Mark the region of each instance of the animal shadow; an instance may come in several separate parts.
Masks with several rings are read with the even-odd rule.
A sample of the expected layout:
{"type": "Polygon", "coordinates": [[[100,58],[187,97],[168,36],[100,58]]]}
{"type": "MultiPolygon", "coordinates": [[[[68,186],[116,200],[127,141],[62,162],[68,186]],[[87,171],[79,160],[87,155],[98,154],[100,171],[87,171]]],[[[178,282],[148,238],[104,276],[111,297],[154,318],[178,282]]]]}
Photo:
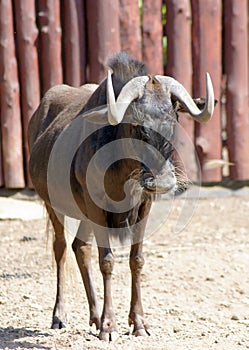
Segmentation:
{"type": "Polygon", "coordinates": [[[45,337],[52,336],[48,333],[36,330],[32,330],[24,328],[15,328],[10,326],[5,328],[0,327],[0,349],[8,348],[11,349],[24,348],[28,348],[33,349],[31,348],[46,349],[50,350],[50,347],[45,347],[47,346],[37,344],[36,342],[32,343],[32,338],[34,337],[41,336],[45,337]],[[23,338],[28,338],[26,337],[30,337],[31,341],[30,342],[26,340],[20,340],[23,338]]]}

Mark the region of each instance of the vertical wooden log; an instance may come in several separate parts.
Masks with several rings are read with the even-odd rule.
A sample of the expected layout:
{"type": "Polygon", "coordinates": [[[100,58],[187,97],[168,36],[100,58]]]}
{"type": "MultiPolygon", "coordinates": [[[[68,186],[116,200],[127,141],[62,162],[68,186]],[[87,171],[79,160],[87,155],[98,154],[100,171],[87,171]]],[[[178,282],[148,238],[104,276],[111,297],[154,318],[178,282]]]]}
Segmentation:
{"type": "Polygon", "coordinates": [[[150,74],[154,75],[157,74],[163,74],[163,62],[162,39],[163,30],[162,23],[162,0],[143,0],[142,15],[142,44],[143,60],[147,67],[150,74]]]}
{"type": "Polygon", "coordinates": [[[138,2],[131,0],[120,0],[120,29],[121,47],[122,51],[126,52],[132,57],[141,61],[142,57],[141,35],[140,18],[140,14],[139,9],[138,2]]]}
{"type": "Polygon", "coordinates": [[[248,46],[245,44],[248,43],[248,29],[247,25],[248,19],[248,4],[247,0],[235,1],[227,0],[224,9],[225,41],[224,45],[225,59],[225,72],[227,79],[226,95],[227,125],[227,142],[230,161],[235,164],[230,169],[230,178],[236,180],[249,180],[249,159],[248,155],[249,145],[249,128],[248,105],[248,46]]]}
{"type": "Polygon", "coordinates": [[[12,1],[0,1],[0,94],[1,116],[2,147],[3,155],[4,183],[6,188],[21,188],[25,186],[23,167],[22,140],[22,136],[21,117],[19,101],[19,86],[17,70],[17,65],[15,53],[15,48],[13,24],[12,5],[12,1]]]}
{"type": "Polygon", "coordinates": [[[86,1],[87,7],[88,40],[88,47],[89,75],[88,80],[92,82],[99,82],[106,76],[106,67],[107,61],[111,54],[115,53],[120,51],[120,41],[119,18],[119,0],[94,0],[96,1],[88,0],[86,1]]]}
{"type": "MultiPolygon", "coordinates": [[[[165,0],[167,10],[166,15],[167,53],[167,59],[166,74],[172,76],[183,84],[190,94],[192,94],[192,62],[191,39],[191,9],[190,0],[165,0]]],[[[179,155],[183,163],[184,164],[180,165],[182,171],[184,171],[184,167],[188,178],[192,181],[197,181],[198,177],[198,170],[195,153],[193,152],[193,148],[189,149],[190,142],[183,139],[181,140],[176,140],[179,155]]],[[[179,114],[179,118],[180,124],[184,129],[194,145],[194,123],[187,114],[179,114]]]]}
{"type": "Polygon", "coordinates": [[[35,5],[34,0],[28,0],[24,1],[18,0],[14,0],[16,29],[17,33],[18,57],[21,92],[21,102],[23,126],[23,138],[25,155],[26,173],[29,187],[32,187],[32,183],[29,174],[28,166],[29,158],[29,152],[27,136],[28,123],[32,115],[40,102],[40,95],[39,72],[37,52],[36,43],[38,35],[38,31],[35,22],[36,21],[35,14],[35,5]]]}
{"type": "Polygon", "coordinates": [[[61,37],[60,14],[60,0],[40,0],[37,2],[38,6],[38,11],[40,38],[40,62],[42,74],[42,90],[44,94],[51,86],[62,83],[62,73],[61,50],[61,37]]]}
{"type": "MultiPolygon", "coordinates": [[[[221,75],[221,18],[222,0],[191,0],[192,6],[192,30],[193,68],[194,72],[193,81],[193,89],[195,97],[201,97],[205,96],[205,75],[208,71],[211,76],[214,88],[216,98],[220,99],[221,75]]],[[[221,138],[221,127],[220,106],[216,106],[212,120],[205,124],[196,124],[196,144],[202,167],[202,181],[207,182],[220,181],[222,177],[220,168],[208,169],[204,166],[208,160],[221,159],[221,149],[222,145],[221,138]]]]}
{"type": "Polygon", "coordinates": [[[65,82],[72,86],[79,86],[86,82],[86,58],[85,23],[85,19],[84,0],[78,0],[70,1],[66,0],[62,2],[63,8],[63,32],[64,54],[64,60],[65,82]]]}

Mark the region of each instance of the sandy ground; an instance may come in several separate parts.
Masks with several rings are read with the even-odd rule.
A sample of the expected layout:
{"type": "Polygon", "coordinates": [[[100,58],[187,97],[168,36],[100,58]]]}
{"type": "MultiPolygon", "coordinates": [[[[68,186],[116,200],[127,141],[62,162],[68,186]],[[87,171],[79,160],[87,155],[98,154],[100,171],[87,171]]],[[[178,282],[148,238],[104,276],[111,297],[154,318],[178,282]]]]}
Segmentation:
{"type": "MultiPolygon", "coordinates": [[[[135,338],[131,335],[128,320],[130,289],[130,277],[127,257],[128,247],[115,249],[116,262],[113,278],[113,297],[120,336],[116,342],[111,344],[98,340],[96,330],[88,327],[88,308],[84,289],[72,254],[68,252],[68,275],[66,292],[69,315],[68,328],[54,331],[50,329],[51,318],[55,295],[55,271],[52,254],[51,239],[47,240],[45,232],[46,218],[25,220],[20,219],[0,220],[0,285],[0,349],[135,349],[166,349],[170,350],[203,349],[249,349],[249,196],[229,196],[200,199],[191,221],[179,234],[174,231],[184,203],[188,208],[194,205],[192,200],[176,199],[170,215],[166,217],[168,201],[160,201],[152,214],[153,232],[144,242],[144,250],[145,264],[142,277],[142,291],[144,310],[151,329],[151,336],[135,338]]],[[[95,278],[99,297],[102,301],[102,282],[97,263],[97,252],[94,248],[95,278]]]]}

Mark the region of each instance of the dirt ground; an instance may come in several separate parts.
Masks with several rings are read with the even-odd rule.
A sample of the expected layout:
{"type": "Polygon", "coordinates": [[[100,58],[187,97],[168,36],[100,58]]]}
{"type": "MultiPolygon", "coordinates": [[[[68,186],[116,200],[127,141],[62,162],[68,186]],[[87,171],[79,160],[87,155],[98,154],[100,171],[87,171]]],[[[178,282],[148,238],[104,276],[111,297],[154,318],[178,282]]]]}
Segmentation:
{"type": "MultiPolygon", "coordinates": [[[[145,264],[142,277],[142,295],[145,314],[151,327],[151,336],[134,338],[130,333],[128,318],[130,291],[130,278],[127,255],[128,247],[115,249],[116,262],[113,278],[113,297],[120,337],[115,343],[111,344],[98,340],[96,330],[88,327],[88,308],[85,294],[73,255],[68,252],[68,276],[66,293],[69,316],[68,329],[50,330],[51,318],[55,295],[56,275],[52,256],[51,239],[47,240],[45,232],[46,219],[28,220],[0,220],[0,286],[0,349],[130,349],[163,349],[167,350],[206,349],[249,349],[249,196],[230,196],[226,197],[200,199],[191,221],[179,234],[174,231],[184,199],[175,200],[171,214],[153,232],[144,242],[144,250],[145,264]]],[[[94,249],[95,282],[100,300],[102,300],[102,282],[98,267],[96,249],[94,249]]],[[[160,202],[151,218],[152,221],[165,216],[167,201],[160,202]]],[[[187,206],[191,206],[192,202],[188,199],[187,206]]]]}

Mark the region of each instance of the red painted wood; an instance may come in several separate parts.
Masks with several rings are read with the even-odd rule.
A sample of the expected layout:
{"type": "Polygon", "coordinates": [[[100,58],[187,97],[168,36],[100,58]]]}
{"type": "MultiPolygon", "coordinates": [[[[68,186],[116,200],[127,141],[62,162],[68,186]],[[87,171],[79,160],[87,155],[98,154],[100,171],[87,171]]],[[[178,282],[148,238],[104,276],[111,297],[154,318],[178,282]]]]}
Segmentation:
{"type": "Polygon", "coordinates": [[[98,83],[106,76],[106,69],[108,58],[114,53],[119,52],[121,48],[120,43],[119,16],[119,0],[94,0],[96,1],[88,0],[86,2],[87,13],[88,39],[88,52],[89,72],[88,81],[98,83]]]}
{"type": "Polygon", "coordinates": [[[22,131],[20,114],[19,93],[19,87],[15,49],[13,22],[12,7],[12,1],[0,1],[0,93],[1,115],[1,132],[3,160],[4,180],[4,184],[6,188],[21,188],[25,186],[23,167],[22,140],[22,131]]]}
{"type": "Polygon", "coordinates": [[[142,44],[143,60],[147,67],[150,74],[154,75],[157,74],[163,74],[163,63],[162,40],[163,29],[162,24],[162,0],[143,0],[142,15],[142,44]]]}
{"type": "Polygon", "coordinates": [[[231,179],[242,180],[249,180],[249,128],[248,105],[248,23],[248,2],[245,0],[237,1],[227,0],[224,7],[225,41],[224,49],[225,53],[225,72],[227,80],[226,93],[227,129],[227,143],[231,162],[235,164],[235,166],[230,167],[230,175],[231,179]]]}
{"type": "Polygon", "coordinates": [[[28,164],[29,158],[29,152],[27,136],[28,123],[32,115],[36,109],[40,101],[40,95],[39,72],[37,51],[36,44],[38,36],[38,30],[36,26],[35,5],[34,0],[28,0],[24,1],[14,0],[15,17],[18,53],[18,58],[21,93],[21,101],[23,132],[24,153],[26,170],[25,172],[27,177],[28,186],[32,188],[32,183],[29,174],[29,168],[28,164]]]}
{"type": "MultiPolygon", "coordinates": [[[[192,8],[192,37],[193,59],[193,92],[196,98],[205,96],[205,75],[208,71],[211,76],[214,88],[216,98],[220,99],[221,75],[222,71],[221,64],[221,20],[222,0],[191,0],[192,8]]],[[[196,144],[201,162],[202,166],[202,181],[207,182],[219,181],[222,179],[221,168],[205,169],[205,163],[210,160],[217,159],[221,159],[221,149],[222,145],[221,138],[221,124],[220,107],[217,105],[212,120],[205,124],[196,124],[196,144]]]]}
{"type": "Polygon", "coordinates": [[[39,43],[40,55],[40,62],[42,74],[42,90],[43,94],[51,87],[58,84],[61,84],[63,79],[62,76],[61,46],[61,36],[60,13],[60,0],[54,0],[53,1],[47,0],[40,0],[37,2],[38,6],[38,15],[39,23],[40,39],[39,43]]]}
{"type": "MultiPolygon", "coordinates": [[[[230,178],[236,180],[249,180],[248,150],[249,146],[248,89],[248,25],[248,1],[197,0],[142,0],[142,27],[140,27],[140,16],[138,2],[130,0],[77,0],[73,1],[51,0],[0,1],[0,2],[0,106],[1,126],[0,149],[0,186],[11,188],[24,186],[23,164],[27,167],[28,152],[27,147],[27,123],[40,98],[39,89],[39,70],[42,94],[51,86],[62,82],[64,76],[66,83],[77,86],[87,81],[98,82],[105,77],[107,60],[110,55],[121,50],[127,51],[130,55],[145,62],[151,74],[163,74],[162,39],[162,1],[167,5],[167,60],[166,74],[174,76],[178,80],[191,92],[191,75],[193,70],[193,97],[205,96],[205,72],[209,71],[213,81],[216,98],[220,98],[222,68],[221,63],[221,12],[223,3],[224,17],[224,49],[223,60],[226,83],[227,143],[230,159],[236,166],[230,167],[230,178]],[[39,31],[39,36],[37,41],[35,6],[39,31]],[[38,69],[36,48],[37,42],[39,51],[39,69],[38,69]],[[63,39],[61,35],[61,26],[60,11],[62,16],[63,39]],[[190,35],[191,15],[192,11],[192,39],[190,35]],[[15,17],[15,35],[13,29],[13,12],[15,17]],[[192,59],[193,65],[191,68],[191,55],[190,44],[192,48],[192,59]],[[18,81],[17,60],[20,81],[18,81]],[[20,98],[22,111],[20,112],[20,98]]],[[[180,117],[180,122],[192,140],[194,134],[202,165],[208,160],[221,158],[221,137],[220,104],[218,104],[211,122],[204,125],[194,125],[186,115],[180,117]]],[[[192,180],[195,176],[196,165],[181,138],[180,142],[181,152],[187,160],[192,180]]],[[[222,180],[220,168],[208,170],[202,168],[203,181],[218,181],[222,180]]]]}
{"type": "Polygon", "coordinates": [[[131,0],[120,0],[120,12],[119,16],[120,20],[120,29],[121,49],[126,52],[132,57],[141,61],[142,57],[142,45],[141,41],[140,18],[140,14],[139,9],[138,2],[131,0]]]}
{"type": "Polygon", "coordinates": [[[72,1],[64,1],[63,12],[63,29],[64,59],[65,83],[66,83],[72,86],[79,86],[85,83],[86,79],[86,38],[85,17],[84,0],[76,0],[72,1]]]}
{"type": "MultiPolygon", "coordinates": [[[[191,7],[190,0],[165,0],[167,8],[166,17],[167,20],[166,24],[167,44],[167,59],[166,74],[173,77],[182,83],[192,96],[192,62],[191,39],[191,7]]],[[[188,114],[180,114],[179,116],[180,125],[183,127],[187,134],[185,138],[183,139],[176,140],[179,155],[182,159],[183,165],[179,164],[182,171],[186,172],[187,177],[192,181],[198,181],[198,167],[196,161],[196,154],[194,151],[194,146],[190,147],[191,143],[194,144],[194,123],[191,119],[188,114]],[[189,136],[191,142],[187,140],[189,136]]]]}

